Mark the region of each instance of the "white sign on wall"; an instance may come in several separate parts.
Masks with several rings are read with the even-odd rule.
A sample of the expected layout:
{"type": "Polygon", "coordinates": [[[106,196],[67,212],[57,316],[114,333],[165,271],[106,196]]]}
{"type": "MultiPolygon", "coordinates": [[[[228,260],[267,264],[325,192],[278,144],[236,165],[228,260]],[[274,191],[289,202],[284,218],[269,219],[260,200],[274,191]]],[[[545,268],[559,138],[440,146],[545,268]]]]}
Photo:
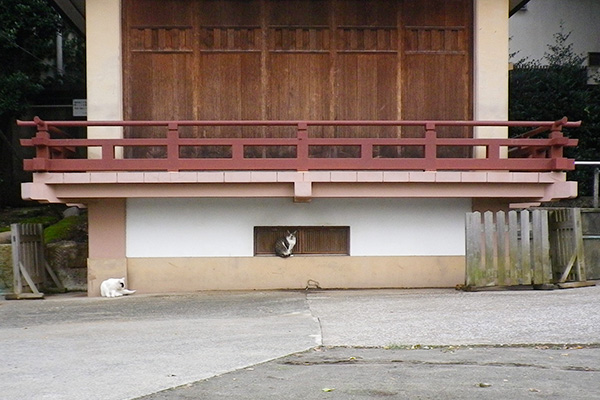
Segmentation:
{"type": "Polygon", "coordinates": [[[86,117],[87,115],[87,99],[73,99],[72,103],[73,107],[73,116],[76,117],[86,117]]]}

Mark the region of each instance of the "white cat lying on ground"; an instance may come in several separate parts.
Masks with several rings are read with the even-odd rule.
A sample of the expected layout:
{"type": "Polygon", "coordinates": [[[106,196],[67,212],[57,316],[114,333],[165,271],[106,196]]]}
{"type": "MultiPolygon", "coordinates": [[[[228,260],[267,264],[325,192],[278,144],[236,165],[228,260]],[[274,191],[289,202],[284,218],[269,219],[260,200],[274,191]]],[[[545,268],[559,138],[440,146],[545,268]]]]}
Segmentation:
{"type": "Polygon", "coordinates": [[[125,288],[125,278],[110,278],[102,282],[100,289],[101,289],[101,296],[106,297],[119,297],[124,295],[131,294],[135,293],[135,290],[129,290],[125,288]]]}

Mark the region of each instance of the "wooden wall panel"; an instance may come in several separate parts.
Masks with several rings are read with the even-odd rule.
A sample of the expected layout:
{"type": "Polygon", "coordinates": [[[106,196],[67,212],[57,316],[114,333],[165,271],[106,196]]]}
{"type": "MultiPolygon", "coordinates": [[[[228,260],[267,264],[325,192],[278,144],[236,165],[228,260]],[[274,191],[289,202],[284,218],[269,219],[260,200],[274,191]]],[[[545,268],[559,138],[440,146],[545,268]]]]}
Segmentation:
{"type": "MultiPolygon", "coordinates": [[[[401,90],[402,96],[401,111],[402,119],[432,119],[465,120],[471,119],[472,53],[472,0],[451,0],[447,1],[423,0],[418,2],[404,2],[402,14],[402,27],[403,37],[401,61],[402,77],[401,90]]],[[[471,135],[471,130],[464,128],[440,127],[437,136],[446,137],[467,137],[471,135]]],[[[424,134],[421,128],[405,128],[402,135],[410,137],[419,137],[424,134]]],[[[469,156],[462,148],[445,149],[445,156],[469,156]]]]}
{"type": "MultiPolygon", "coordinates": [[[[125,117],[129,119],[392,119],[471,119],[472,0],[145,0],[123,0],[125,117]]],[[[182,129],[183,136],[289,136],[295,133],[294,129],[235,128],[191,129],[182,129]]],[[[398,135],[396,128],[366,128],[323,129],[311,128],[309,134],[327,136],[368,136],[391,137],[398,135]]],[[[442,136],[469,136],[470,131],[462,129],[440,129],[442,136]]],[[[402,134],[408,136],[422,136],[422,130],[403,129],[402,134]]],[[[140,132],[128,131],[127,135],[140,135],[140,132]]]]}
{"type": "MultiPolygon", "coordinates": [[[[393,27],[397,25],[397,10],[403,1],[391,0],[335,0],[335,18],[338,25],[347,26],[391,26],[393,27]]],[[[406,0],[410,2],[415,0],[406,0]]]]}
{"type": "MultiPolygon", "coordinates": [[[[339,75],[337,81],[338,86],[336,108],[336,118],[341,120],[348,119],[370,119],[393,120],[397,119],[397,97],[398,92],[396,86],[397,62],[397,56],[393,54],[376,55],[361,53],[345,53],[338,56],[338,67],[339,75]]],[[[395,135],[395,128],[340,127],[337,131],[340,137],[358,137],[366,135],[377,137],[389,137],[395,135]]]]}
{"type": "MultiPolygon", "coordinates": [[[[260,96],[257,100],[257,94],[260,93],[261,81],[260,71],[261,61],[260,54],[252,53],[217,53],[215,54],[201,54],[197,59],[198,76],[194,91],[196,113],[195,118],[202,120],[220,119],[224,120],[261,119],[261,107],[260,96]]],[[[206,137],[216,136],[227,137],[234,137],[240,133],[240,129],[235,127],[203,128],[201,136],[206,137]]],[[[245,132],[250,136],[255,129],[247,128],[245,132]]]]}
{"type": "MultiPolygon", "coordinates": [[[[331,98],[329,83],[330,59],[328,54],[273,53],[269,55],[268,71],[269,79],[269,87],[267,93],[267,119],[308,119],[313,120],[328,119],[331,98]]],[[[283,128],[279,131],[282,136],[295,135],[295,128],[283,128]]],[[[315,127],[310,129],[312,135],[321,128],[315,127]]]]}
{"type": "MultiPolygon", "coordinates": [[[[331,0],[273,0],[265,2],[268,25],[277,26],[327,26],[329,23],[331,4],[331,0]]],[[[259,1],[254,3],[258,5],[259,1]]]]}

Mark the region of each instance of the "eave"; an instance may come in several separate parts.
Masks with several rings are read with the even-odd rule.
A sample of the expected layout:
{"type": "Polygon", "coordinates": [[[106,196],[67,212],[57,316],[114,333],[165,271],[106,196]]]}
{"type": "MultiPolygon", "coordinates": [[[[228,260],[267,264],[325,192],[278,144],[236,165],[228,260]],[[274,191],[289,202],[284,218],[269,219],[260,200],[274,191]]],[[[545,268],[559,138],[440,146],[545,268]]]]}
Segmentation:
{"type": "Polygon", "coordinates": [[[509,17],[510,17],[518,11],[530,1],[531,0],[510,0],[509,5],[509,17]]]}
{"type": "Polygon", "coordinates": [[[264,198],[268,197],[289,198],[297,202],[306,202],[316,198],[471,198],[504,199],[509,203],[543,202],[577,196],[577,183],[566,181],[566,174],[562,172],[440,171],[243,171],[199,172],[182,172],[93,172],[71,173],[34,173],[32,183],[23,184],[22,192],[25,199],[49,202],[72,203],[85,203],[104,198],[198,198],[203,197],[244,198],[249,197],[264,198]]]}
{"type": "Polygon", "coordinates": [[[84,36],[86,32],[85,11],[85,0],[51,0],[52,5],[57,9],[66,20],[70,22],[73,27],[80,33],[84,36]]]}
{"type": "MultiPolygon", "coordinates": [[[[85,35],[85,0],[50,0],[53,4],[70,23],[83,35],[85,35]]],[[[528,0],[509,0],[509,17],[518,11],[530,1],[528,0]]]]}

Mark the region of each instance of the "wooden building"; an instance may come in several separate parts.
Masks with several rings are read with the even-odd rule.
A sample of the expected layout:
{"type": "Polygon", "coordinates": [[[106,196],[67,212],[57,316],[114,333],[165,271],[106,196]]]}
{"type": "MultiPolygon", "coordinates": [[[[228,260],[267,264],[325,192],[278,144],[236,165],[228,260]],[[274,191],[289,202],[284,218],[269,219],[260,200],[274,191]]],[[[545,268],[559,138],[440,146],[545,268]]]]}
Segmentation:
{"type": "Polygon", "coordinates": [[[576,184],[566,181],[564,170],[573,169],[573,161],[562,157],[562,148],[576,143],[562,136],[562,129],[577,125],[563,121],[522,124],[550,132],[550,139],[507,139],[507,116],[509,0],[87,0],[86,7],[88,82],[88,140],[68,141],[47,138],[56,128],[69,127],[69,123],[37,121],[38,137],[23,144],[37,146],[37,156],[25,166],[35,171],[33,182],[24,186],[23,197],[35,200],[85,204],[89,209],[89,295],[98,295],[100,282],[108,277],[127,276],[130,287],[141,293],[226,289],[264,289],[299,288],[317,285],[324,288],[445,287],[464,282],[464,213],[576,196],[576,184]],[[272,245],[275,238],[290,228],[298,231],[296,254],[287,260],[273,256],[272,245]],[[70,147],[86,147],[85,159],[63,159],[70,147]]]}

